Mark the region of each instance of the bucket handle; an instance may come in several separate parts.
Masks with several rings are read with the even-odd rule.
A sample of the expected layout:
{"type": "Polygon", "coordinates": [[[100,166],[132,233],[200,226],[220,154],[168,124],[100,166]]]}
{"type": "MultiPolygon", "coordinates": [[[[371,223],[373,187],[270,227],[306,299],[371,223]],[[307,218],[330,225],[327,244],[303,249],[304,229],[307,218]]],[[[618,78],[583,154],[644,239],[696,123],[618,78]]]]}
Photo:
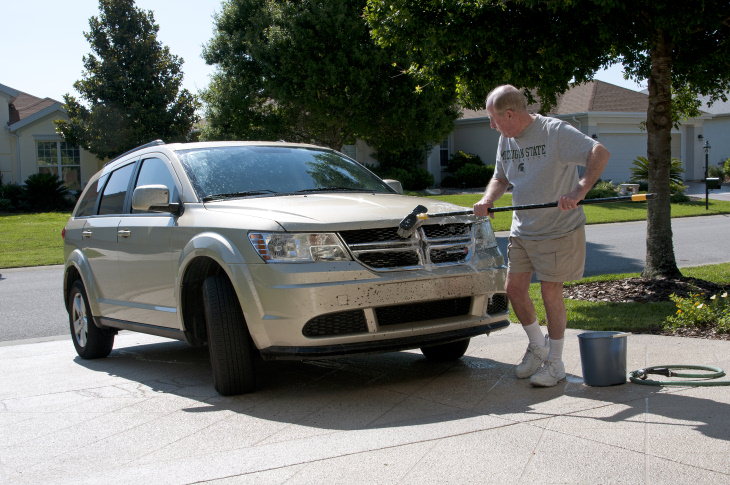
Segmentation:
{"type": "Polygon", "coordinates": [[[632,333],[630,332],[622,332],[624,333],[619,333],[611,335],[611,338],[619,338],[626,337],[632,335],[632,333]]]}

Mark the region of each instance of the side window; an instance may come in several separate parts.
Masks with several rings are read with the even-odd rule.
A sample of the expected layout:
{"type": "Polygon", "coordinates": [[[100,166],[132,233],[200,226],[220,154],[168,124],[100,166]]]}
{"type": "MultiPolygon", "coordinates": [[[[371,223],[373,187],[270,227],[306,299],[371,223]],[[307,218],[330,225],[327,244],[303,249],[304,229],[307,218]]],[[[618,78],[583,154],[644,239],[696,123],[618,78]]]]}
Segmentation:
{"type": "Polygon", "coordinates": [[[98,214],[102,215],[109,214],[119,214],[123,213],[126,194],[133,171],[134,167],[133,162],[113,172],[110,177],[103,191],[98,214]]]}
{"type": "Polygon", "coordinates": [[[170,197],[170,201],[175,201],[179,199],[177,186],[171,173],[164,161],[158,158],[151,158],[143,160],[135,186],[136,187],[147,185],[164,185],[169,189],[170,197]]]}
{"type": "Polygon", "coordinates": [[[78,203],[75,215],[75,217],[82,217],[94,215],[96,214],[96,205],[99,193],[99,189],[104,186],[107,177],[106,175],[99,178],[87,187],[78,203]]]}

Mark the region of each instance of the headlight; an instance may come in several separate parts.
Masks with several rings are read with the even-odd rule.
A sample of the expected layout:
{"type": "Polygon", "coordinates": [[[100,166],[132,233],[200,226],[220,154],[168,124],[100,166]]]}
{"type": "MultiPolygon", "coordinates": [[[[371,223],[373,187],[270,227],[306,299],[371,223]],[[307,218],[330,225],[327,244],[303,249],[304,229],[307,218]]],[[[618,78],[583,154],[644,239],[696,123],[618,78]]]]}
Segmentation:
{"type": "Polygon", "coordinates": [[[248,237],[254,248],[264,261],[268,263],[298,263],[332,261],[342,261],[351,259],[336,234],[332,233],[249,233],[248,237]]]}
{"type": "Polygon", "coordinates": [[[479,252],[497,246],[497,241],[491,225],[489,221],[474,223],[476,250],[479,252]]]}

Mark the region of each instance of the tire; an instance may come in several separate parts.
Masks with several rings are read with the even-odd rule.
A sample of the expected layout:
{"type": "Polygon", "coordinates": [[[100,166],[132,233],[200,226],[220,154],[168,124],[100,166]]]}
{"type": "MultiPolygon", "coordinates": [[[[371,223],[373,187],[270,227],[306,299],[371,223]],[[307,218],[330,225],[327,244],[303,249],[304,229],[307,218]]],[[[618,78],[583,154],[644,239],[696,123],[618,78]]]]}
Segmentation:
{"type": "Polygon", "coordinates": [[[439,362],[443,362],[457,360],[464,355],[470,343],[470,338],[433,346],[423,347],[420,349],[426,359],[430,361],[439,362]]]}
{"type": "Polygon", "coordinates": [[[255,375],[253,345],[235,291],[227,277],[223,275],[215,275],[207,278],[203,284],[203,298],[209,350],[215,390],[220,394],[226,396],[250,392],[255,389],[255,375]]]}
{"type": "Polygon", "coordinates": [[[114,331],[97,327],[94,322],[83,283],[79,280],[74,280],[68,298],[69,318],[70,330],[73,343],[78,355],[84,359],[93,359],[107,357],[112,350],[115,336],[114,331]]]}

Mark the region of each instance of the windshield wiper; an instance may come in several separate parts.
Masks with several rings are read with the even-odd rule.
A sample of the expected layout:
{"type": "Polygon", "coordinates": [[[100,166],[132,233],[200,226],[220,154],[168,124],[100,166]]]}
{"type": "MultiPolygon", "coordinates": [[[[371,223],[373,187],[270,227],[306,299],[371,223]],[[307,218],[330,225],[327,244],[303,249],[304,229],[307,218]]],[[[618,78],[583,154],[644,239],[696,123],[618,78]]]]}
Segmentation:
{"type": "Polygon", "coordinates": [[[221,200],[233,198],[259,195],[268,194],[277,194],[278,192],[272,190],[266,189],[259,189],[261,190],[256,190],[237,192],[214,194],[205,196],[202,200],[205,202],[217,200],[221,200]]]}
{"type": "Polygon", "coordinates": [[[319,187],[321,188],[316,188],[297,190],[296,193],[315,192],[334,192],[338,191],[361,192],[374,192],[374,189],[353,188],[345,187],[319,187]]]}

